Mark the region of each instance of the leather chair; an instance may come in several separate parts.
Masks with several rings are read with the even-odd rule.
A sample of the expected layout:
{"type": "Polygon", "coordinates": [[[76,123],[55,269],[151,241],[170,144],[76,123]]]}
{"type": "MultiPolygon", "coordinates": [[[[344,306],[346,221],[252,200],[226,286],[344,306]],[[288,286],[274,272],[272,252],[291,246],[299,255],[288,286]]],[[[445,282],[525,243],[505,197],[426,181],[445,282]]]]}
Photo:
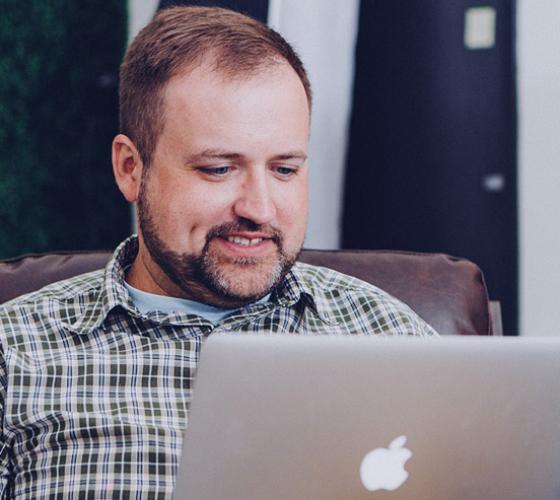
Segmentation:
{"type": "MultiPolygon", "coordinates": [[[[406,303],[441,334],[478,335],[502,335],[500,303],[489,301],[483,274],[479,268],[470,261],[442,254],[427,254],[393,251],[355,250],[304,250],[299,257],[301,261],[331,268],[359,278],[380,287],[406,303]]],[[[42,254],[29,254],[0,262],[0,304],[20,295],[33,291],[53,282],[103,267],[111,256],[110,252],[90,251],[84,252],[54,252],[42,254]]]]}

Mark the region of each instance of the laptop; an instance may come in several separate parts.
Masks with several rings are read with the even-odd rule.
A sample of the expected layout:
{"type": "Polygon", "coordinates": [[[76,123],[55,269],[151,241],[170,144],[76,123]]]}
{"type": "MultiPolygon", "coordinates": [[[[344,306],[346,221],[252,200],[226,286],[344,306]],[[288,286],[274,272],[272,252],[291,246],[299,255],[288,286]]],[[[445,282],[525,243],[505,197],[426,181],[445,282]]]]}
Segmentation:
{"type": "Polygon", "coordinates": [[[430,339],[353,336],[264,335],[211,336],[203,347],[175,493],[175,500],[406,500],[528,500],[559,500],[560,494],[560,339],[447,337],[430,339]]]}

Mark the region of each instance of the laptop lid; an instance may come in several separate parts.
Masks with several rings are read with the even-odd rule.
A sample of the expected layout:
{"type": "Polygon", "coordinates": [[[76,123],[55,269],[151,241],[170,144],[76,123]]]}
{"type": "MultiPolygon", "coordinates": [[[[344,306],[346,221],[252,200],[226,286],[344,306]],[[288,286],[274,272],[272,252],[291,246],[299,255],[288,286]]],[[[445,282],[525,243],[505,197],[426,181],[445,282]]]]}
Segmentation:
{"type": "Polygon", "coordinates": [[[175,494],[176,500],[314,500],[345,499],[516,500],[560,498],[560,340],[550,339],[452,337],[432,339],[319,336],[232,335],[210,337],[203,348],[175,494]]]}

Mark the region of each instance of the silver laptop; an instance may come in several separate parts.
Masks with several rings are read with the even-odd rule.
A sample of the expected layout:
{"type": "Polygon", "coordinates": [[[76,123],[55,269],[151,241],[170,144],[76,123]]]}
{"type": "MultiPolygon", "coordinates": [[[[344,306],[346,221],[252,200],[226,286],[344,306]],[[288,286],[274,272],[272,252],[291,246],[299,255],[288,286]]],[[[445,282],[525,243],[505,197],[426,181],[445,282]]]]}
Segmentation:
{"type": "Polygon", "coordinates": [[[320,336],[233,335],[210,337],[203,349],[175,495],[175,500],[372,500],[376,499],[453,500],[558,500],[560,496],[560,339],[446,338],[433,339],[320,336]]]}

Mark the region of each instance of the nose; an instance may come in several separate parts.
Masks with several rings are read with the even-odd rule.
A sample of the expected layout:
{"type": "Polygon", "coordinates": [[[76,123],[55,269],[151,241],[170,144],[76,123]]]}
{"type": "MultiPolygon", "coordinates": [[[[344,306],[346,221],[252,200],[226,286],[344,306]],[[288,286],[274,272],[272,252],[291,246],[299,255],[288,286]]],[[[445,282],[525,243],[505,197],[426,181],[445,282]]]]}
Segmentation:
{"type": "Polygon", "coordinates": [[[250,220],[257,224],[264,224],[269,223],[276,217],[276,207],[273,196],[273,190],[266,172],[251,172],[246,175],[238,197],[234,205],[235,216],[250,220]]]}

